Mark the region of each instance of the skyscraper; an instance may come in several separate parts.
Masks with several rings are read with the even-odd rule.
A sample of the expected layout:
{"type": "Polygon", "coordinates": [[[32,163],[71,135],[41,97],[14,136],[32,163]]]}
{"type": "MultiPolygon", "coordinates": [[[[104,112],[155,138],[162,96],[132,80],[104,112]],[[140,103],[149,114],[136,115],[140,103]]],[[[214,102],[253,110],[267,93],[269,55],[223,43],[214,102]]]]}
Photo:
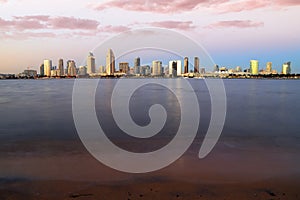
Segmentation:
{"type": "Polygon", "coordinates": [[[141,67],[140,62],[140,58],[138,57],[134,59],[134,73],[136,74],[140,74],[140,65],[141,67]]]}
{"type": "Polygon", "coordinates": [[[271,73],[272,71],[272,62],[267,62],[266,68],[266,72],[267,72],[271,73]]]}
{"type": "Polygon", "coordinates": [[[96,72],[95,67],[95,56],[94,58],[93,53],[90,52],[87,58],[87,73],[90,74],[94,73],[96,72]]]}
{"type": "Polygon", "coordinates": [[[107,75],[114,75],[115,71],[115,57],[113,52],[112,49],[109,49],[106,57],[106,71],[107,75]]]}
{"type": "Polygon", "coordinates": [[[44,64],[41,64],[40,67],[40,75],[43,76],[44,76],[44,64]]]}
{"type": "Polygon", "coordinates": [[[182,69],[181,60],[172,60],[174,61],[169,61],[169,75],[172,75],[172,77],[176,77],[181,75],[182,73],[182,69]]]}
{"type": "Polygon", "coordinates": [[[52,61],[47,59],[45,60],[44,61],[44,74],[45,76],[50,77],[51,76],[52,62],[52,61]]]}
{"type": "Polygon", "coordinates": [[[282,67],[282,74],[287,75],[291,73],[291,62],[286,62],[288,63],[284,63],[282,67]]]}
{"type": "Polygon", "coordinates": [[[158,76],[162,75],[162,62],[160,61],[153,61],[152,64],[152,75],[154,76],[158,76]]]}
{"type": "Polygon", "coordinates": [[[76,70],[77,72],[76,68],[76,65],[74,60],[69,60],[68,63],[68,76],[76,76],[76,70]]]}
{"type": "Polygon", "coordinates": [[[189,63],[188,57],[185,57],[184,60],[184,73],[188,73],[189,63]]]}
{"type": "Polygon", "coordinates": [[[119,71],[126,74],[129,73],[129,63],[127,62],[120,62],[119,65],[119,71]]]}
{"type": "Polygon", "coordinates": [[[58,68],[60,71],[60,76],[63,76],[64,74],[64,70],[63,59],[59,59],[58,64],[58,68]]]}
{"type": "Polygon", "coordinates": [[[212,71],[216,72],[219,72],[219,66],[218,65],[214,65],[214,70],[212,71]]]}
{"type": "Polygon", "coordinates": [[[199,70],[200,62],[198,57],[195,57],[194,60],[194,73],[199,73],[199,70]]]}
{"type": "Polygon", "coordinates": [[[250,63],[250,73],[253,75],[258,75],[259,71],[259,61],[257,60],[251,60],[250,63]]]}

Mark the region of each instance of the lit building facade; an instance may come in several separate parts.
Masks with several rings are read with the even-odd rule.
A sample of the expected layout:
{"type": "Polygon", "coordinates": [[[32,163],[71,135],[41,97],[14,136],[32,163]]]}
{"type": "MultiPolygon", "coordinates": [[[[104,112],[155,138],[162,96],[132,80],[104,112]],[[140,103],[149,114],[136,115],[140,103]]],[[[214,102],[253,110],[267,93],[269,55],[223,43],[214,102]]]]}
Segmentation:
{"type": "Polygon", "coordinates": [[[114,75],[115,71],[115,57],[113,52],[112,49],[109,49],[106,56],[106,71],[107,75],[114,75]]]}
{"type": "Polygon", "coordinates": [[[173,61],[169,61],[169,72],[168,70],[169,75],[171,75],[173,77],[181,76],[182,72],[182,67],[181,60],[171,60],[173,61]]]}
{"type": "Polygon", "coordinates": [[[77,69],[76,71],[76,65],[74,60],[69,60],[68,63],[68,76],[76,76],[77,72],[76,74],[77,69]]]}
{"type": "Polygon", "coordinates": [[[200,61],[198,57],[195,57],[194,60],[194,73],[199,73],[200,61]]]}
{"type": "Polygon", "coordinates": [[[286,62],[288,63],[284,63],[282,67],[282,74],[286,75],[291,74],[291,62],[286,62]]]}
{"type": "Polygon", "coordinates": [[[90,74],[94,73],[96,72],[95,65],[95,58],[93,54],[93,53],[90,52],[87,58],[87,73],[90,74]]]}
{"type": "Polygon", "coordinates": [[[184,60],[184,72],[185,74],[189,72],[188,69],[189,71],[189,62],[188,57],[185,57],[184,60]]]}
{"type": "Polygon", "coordinates": [[[160,61],[153,61],[152,64],[152,75],[155,76],[161,76],[162,74],[162,62],[160,61]]]}
{"type": "Polygon", "coordinates": [[[50,77],[51,76],[52,62],[52,61],[47,59],[45,60],[44,61],[44,76],[50,77]]]}
{"type": "Polygon", "coordinates": [[[258,75],[259,73],[259,61],[257,60],[251,60],[250,63],[250,73],[253,75],[258,75]]]}
{"type": "Polygon", "coordinates": [[[267,62],[266,67],[266,72],[271,73],[272,71],[272,62],[267,62]]]}
{"type": "Polygon", "coordinates": [[[123,73],[128,74],[129,72],[129,63],[127,62],[120,62],[119,65],[119,71],[123,73]]]}
{"type": "Polygon", "coordinates": [[[64,74],[64,68],[63,59],[59,59],[58,64],[58,70],[60,70],[60,74],[58,75],[63,76],[64,74]]]}

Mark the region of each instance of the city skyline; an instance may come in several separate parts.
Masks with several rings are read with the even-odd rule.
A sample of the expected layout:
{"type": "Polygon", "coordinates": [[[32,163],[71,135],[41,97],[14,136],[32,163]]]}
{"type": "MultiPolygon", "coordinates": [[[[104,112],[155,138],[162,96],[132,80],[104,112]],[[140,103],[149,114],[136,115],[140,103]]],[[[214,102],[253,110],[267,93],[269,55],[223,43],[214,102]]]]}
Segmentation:
{"type": "Polygon", "coordinates": [[[64,69],[64,62],[61,57],[58,61],[58,66],[53,66],[51,59],[45,59],[40,67],[40,73],[36,72],[39,70],[33,70],[28,68],[23,72],[16,75],[22,77],[22,76],[37,77],[38,74],[41,77],[75,77],[83,78],[99,76],[120,76],[124,75],[149,76],[163,76],[168,77],[193,76],[213,74],[223,73],[227,74],[244,75],[250,74],[253,75],[286,75],[293,74],[292,69],[292,64],[290,61],[282,64],[281,71],[272,68],[273,62],[267,62],[266,66],[260,67],[259,60],[250,60],[249,67],[244,69],[240,66],[236,66],[235,68],[228,68],[225,66],[219,67],[218,65],[214,65],[212,70],[207,70],[207,67],[201,66],[199,57],[195,56],[194,59],[194,65],[189,65],[189,57],[185,57],[181,59],[171,60],[170,59],[166,66],[161,60],[153,60],[151,64],[141,63],[141,57],[139,56],[134,58],[133,65],[129,65],[129,63],[122,60],[116,61],[114,51],[110,48],[109,48],[106,54],[106,66],[100,65],[99,69],[95,65],[96,59],[93,53],[89,51],[85,64],[78,67],[76,65],[76,61],[72,60],[67,61],[66,69],[64,69]],[[117,69],[116,66],[120,66],[117,69]]]}
{"type": "MultiPolygon", "coordinates": [[[[0,73],[17,73],[28,67],[36,69],[42,64],[41,60],[49,58],[54,61],[64,58],[75,60],[79,62],[86,58],[86,52],[92,51],[97,45],[116,34],[138,28],[154,27],[171,29],[188,36],[203,46],[211,56],[216,64],[227,66],[231,68],[238,66],[249,66],[249,60],[259,60],[261,65],[265,66],[271,60],[273,69],[280,70],[283,62],[289,61],[293,63],[293,72],[300,73],[300,60],[299,56],[300,46],[300,28],[298,24],[300,1],[268,0],[262,0],[258,1],[250,0],[235,1],[231,0],[221,1],[193,1],[189,0],[162,2],[157,0],[151,1],[130,1],[125,4],[118,0],[94,1],[87,2],[81,1],[49,1],[38,2],[31,0],[26,1],[14,0],[1,0],[0,5],[0,39],[1,43],[0,52],[0,73]]],[[[99,67],[100,62],[95,66],[99,67]]],[[[198,52],[194,52],[195,57],[198,52]]],[[[190,59],[190,63],[195,62],[190,59]]],[[[166,61],[163,57],[162,62],[166,61]]]]}

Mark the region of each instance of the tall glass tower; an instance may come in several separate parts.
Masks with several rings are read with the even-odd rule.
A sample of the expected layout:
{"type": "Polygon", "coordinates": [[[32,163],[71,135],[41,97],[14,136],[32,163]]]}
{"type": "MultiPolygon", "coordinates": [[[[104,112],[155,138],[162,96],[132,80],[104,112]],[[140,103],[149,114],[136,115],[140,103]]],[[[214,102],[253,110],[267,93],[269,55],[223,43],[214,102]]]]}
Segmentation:
{"type": "Polygon", "coordinates": [[[112,49],[109,49],[107,54],[106,57],[106,71],[107,75],[114,75],[115,71],[115,57],[113,52],[112,49]]]}
{"type": "Polygon", "coordinates": [[[96,72],[95,67],[95,58],[93,54],[93,53],[90,52],[87,58],[87,73],[90,74],[94,73],[96,72]]]}

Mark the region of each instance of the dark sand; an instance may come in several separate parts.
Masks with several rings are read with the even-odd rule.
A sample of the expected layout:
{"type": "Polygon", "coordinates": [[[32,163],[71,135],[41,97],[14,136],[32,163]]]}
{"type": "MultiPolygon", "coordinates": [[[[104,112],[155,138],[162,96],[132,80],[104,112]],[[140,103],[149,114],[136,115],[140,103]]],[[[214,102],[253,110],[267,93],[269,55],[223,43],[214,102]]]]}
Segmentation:
{"type": "Polygon", "coordinates": [[[155,172],[143,174],[129,174],[116,171],[105,166],[93,158],[78,141],[73,141],[25,143],[8,146],[2,146],[1,162],[0,199],[9,199],[13,200],[34,199],[48,200],[59,199],[189,199],[263,199],[267,200],[288,199],[300,199],[300,186],[298,145],[288,147],[291,141],[283,141],[283,139],[269,140],[249,139],[237,142],[235,138],[227,138],[220,141],[214,150],[208,157],[200,160],[197,155],[200,144],[196,141],[186,154],[170,166],[155,172]]]}
{"type": "Polygon", "coordinates": [[[8,181],[4,185],[2,181],[0,192],[0,199],[39,199],[43,200],[64,199],[146,199],[144,200],[153,199],[215,199],[219,200],[230,199],[267,199],[265,200],[278,199],[286,200],[300,199],[300,193],[299,189],[300,181],[293,178],[288,180],[281,179],[249,183],[219,184],[205,184],[185,182],[169,181],[141,181],[117,183],[113,185],[87,182],[65,181],[8,181]]]}

